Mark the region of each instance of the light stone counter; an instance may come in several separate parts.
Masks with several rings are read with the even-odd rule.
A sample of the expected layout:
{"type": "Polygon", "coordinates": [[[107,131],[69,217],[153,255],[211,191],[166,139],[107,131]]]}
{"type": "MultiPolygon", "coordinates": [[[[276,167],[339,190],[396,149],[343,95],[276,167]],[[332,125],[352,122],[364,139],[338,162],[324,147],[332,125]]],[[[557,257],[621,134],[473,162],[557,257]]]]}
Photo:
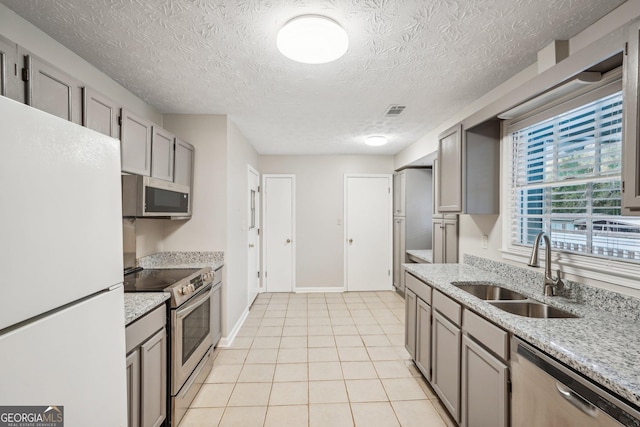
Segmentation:
{"type": "Polygon", "coordinates": [[[420,260],[424,263],[432,263],[432,257],[433,251],[431,250],[407,250],[406,252],[407,254],[420,260]]]}
{"type": "MultiPolygon", "coordinates": [[[[163,252],[138,259],[138,266],[148,269],[157,268],[197,268],[210,267],[214,270],[221,268],[224,264],[223,252],[163,252]]],[[[135,292],[131,293],[125,293],[125,324],[127,325],[151,311],[170,298],[170,294],[161,292],[135,292]]]]}
{"type": "Polygon", "coordinates": [[[170,293],[158,292],[140,292],[136,293],[124,293],[125,309],[125,325],[128,325],[151,311],[160,305],[165,303],[170,297],[170,293]]]}
{"type": "Polygon", "coordinates": [[[532,271],[468,255],[464,257],[467,264],[402,264],[406,270],[469,308],[551,355],[604,387],[625,398],[640,407],[640,323],[637,318],[640,313],[640,300],[611,292],[594,289],[581,284],[568,282],[570,298],[543,296],[542,274],[532,271]],[[501,310],[451,284],[460,281],[489,281],[519,292],[532,298],[569,311],[582,317],[566,319],[535,319],[518,316],[501,310]]]}
{"type": "Polygon", "coordinates": [[[160,253],[138,258],[138,266],[148,269],[153,268],[197,268],[210,267],[214,270],[221,268],[224,264],[224,252],[162,252],[160,253]]]}

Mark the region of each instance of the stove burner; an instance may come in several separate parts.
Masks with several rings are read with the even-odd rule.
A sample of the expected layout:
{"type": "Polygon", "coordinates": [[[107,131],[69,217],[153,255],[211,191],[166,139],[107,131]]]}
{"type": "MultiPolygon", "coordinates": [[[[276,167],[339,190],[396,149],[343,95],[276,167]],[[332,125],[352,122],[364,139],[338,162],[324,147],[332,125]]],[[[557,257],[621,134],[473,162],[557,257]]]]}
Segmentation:
{"type": "Polygon", "coordinates": [[[201,269],[144,269],[124,276],[124,282],[125,292],[159,292],[163,291],[181,280],[198,272],[201,269]]]}

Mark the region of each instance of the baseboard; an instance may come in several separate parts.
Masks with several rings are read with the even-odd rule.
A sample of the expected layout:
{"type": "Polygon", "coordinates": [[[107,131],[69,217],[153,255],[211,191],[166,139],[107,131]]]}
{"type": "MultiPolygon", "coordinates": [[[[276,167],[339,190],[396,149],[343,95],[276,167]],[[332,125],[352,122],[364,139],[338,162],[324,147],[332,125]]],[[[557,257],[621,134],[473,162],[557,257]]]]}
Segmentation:
{"type": "Polygon", "coordinates": [[[346,288],[342,287],[299,287],[295,288],[294,292],[299,293],[327,293],[344,292],[346,288]]]}
{"type": "Polygon", "coordinates": [[[217,347],[222,348],[226,348],[230,347],[236,336],[239,331],[240,330],[249,314],[249,310],[245,309],[243,313],[228,336],[222,337],[218,343],[217,347]]]}

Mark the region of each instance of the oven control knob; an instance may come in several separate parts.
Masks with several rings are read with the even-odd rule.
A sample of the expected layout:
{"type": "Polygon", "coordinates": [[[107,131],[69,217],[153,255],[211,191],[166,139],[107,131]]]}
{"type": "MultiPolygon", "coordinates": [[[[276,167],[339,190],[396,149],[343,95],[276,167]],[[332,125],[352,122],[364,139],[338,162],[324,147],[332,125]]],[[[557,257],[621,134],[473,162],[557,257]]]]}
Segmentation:
{"type": "Polygon", "coordinates": [[[190,292],[194,292],[196,289],[194,285],[195,284],[190,284],[189,287],[190,292]]]}
{"type": "Polygon", "coordinates": [[[189,287],[187,286],[185,286],[181,288],[182,295],[187,295],[189,292],[189,287]]]}

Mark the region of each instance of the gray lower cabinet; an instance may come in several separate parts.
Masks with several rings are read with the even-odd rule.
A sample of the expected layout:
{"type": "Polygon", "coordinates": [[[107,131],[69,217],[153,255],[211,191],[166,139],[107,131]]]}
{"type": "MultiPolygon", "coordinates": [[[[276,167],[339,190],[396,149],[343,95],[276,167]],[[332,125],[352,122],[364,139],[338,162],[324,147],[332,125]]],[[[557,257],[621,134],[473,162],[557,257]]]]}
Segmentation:
{"type": "Polygon", "coordinates": [[[461,384],[462,406],[462,414],[461,425],[465,427],[480,427],[484,426],[507,427],[509,423],[509,367],[509,334],[499,327],[468,309],[464,309],[462,327],[463,332],[462,345],[462,379],[461,384]]]}
{"type": "Polygon", "coordinates": [[[152,147],[151,142],[152,123],[149,121],[123,108],[121,112],[121,142],[122,172],[147,176],[151,176],[151,151],[152,147]]]}
{"type": "Polygon", "coordinates": [[[486,350],[465,334],[462,339],[462,380],[461,384],[462,402],[462,416],[461,425],[465,427],[481,427],[485,426],[500,427],[506,427],[508,423],[508,367],[499,359],[486,350]]]}
{"type": "Polygon", "coordinates": [[[166,419],[167,389],[167,344],[166,321],[166,307],[162,305],[150,313],[139,319],[126,328],[128,410],[129,426],[152,427],[160,427],[166,419]]]}
{"type": "Polygon", "coordinates": [[[127,390],[128,425],[130,427],[140,427],[140,350],[137,349],[127,355],[126,362],[127,390]]]}
{"type": "Polygon", "coordinates": [[[178,184],[185,185],[191,187],[193,178],[194,154],[194,147],[190,144],[176,137],[175,141],[174,164],[174,182],[178,184]]]}
{"type": "Polygon", "coordinates": [[[416,339],[417,299],[416,295],[412,290],[407,288],[405,291],[405,347],[407,351],[411,356],[411,358],[415,360],[416,348],[416,339]]]}
{"type": "Polygon", "coordinates": [[[415,323],[416,333],[416,340],[415,361],[416,365],[427,380],[431,380],[431,325],[432,310],[430,305],[420,298],[417,298],[416,307],[416,319],[415,323]]]}
{"type": "Polygon", "coordinates": [[[81,124],[82,102],[82,83],[78,80],[32,54],[20,49],[24,59],[24,66],[21,79],[25,82],[25,100],[28,105],[74,123],[81,124]]]}
{"type": "Polygon", "coordinates": [[[173,182],[174,178],[174,144],[175,136],[162,128],[157,126],[152,126],[152,138],[151,161],[151,177],[173,182]]]}
{"type": "Polygon", "coordinates": [[[433,316],[432,339],[432,375],[431,384],[445,406],[456,422],[460,421],[460,366],[461,332],[460,328],[453,323],[439,312],[434,306],[433,316]]]}
{"type": "Polygon", "coordinates": [[[116,103],[107,97],[90,88],[85,86],[83,92],[83,125],[88,128],[94,130],[110,137],[119,138],[120,133],[118,121],[118,114],[120,110],[116,103]]]}

